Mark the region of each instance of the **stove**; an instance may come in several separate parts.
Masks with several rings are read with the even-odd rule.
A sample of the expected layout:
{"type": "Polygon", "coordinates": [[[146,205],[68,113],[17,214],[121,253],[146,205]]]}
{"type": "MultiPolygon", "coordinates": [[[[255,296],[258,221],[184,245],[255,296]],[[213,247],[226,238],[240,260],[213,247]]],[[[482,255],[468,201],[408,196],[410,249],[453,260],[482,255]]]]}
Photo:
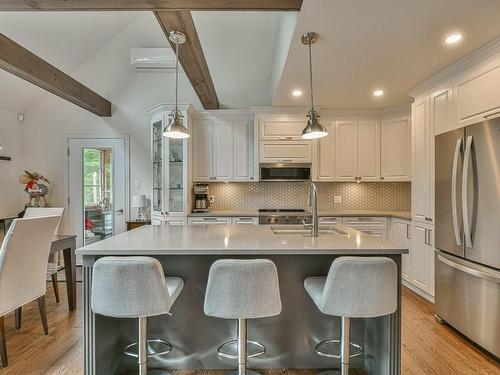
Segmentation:
{"type": "Polygon", "coordinates": [[[308,224],[312,222],[312,217],[310,213],[303,209],[259,209],[259,224],[302,224],[306,223],[308,224]]]}

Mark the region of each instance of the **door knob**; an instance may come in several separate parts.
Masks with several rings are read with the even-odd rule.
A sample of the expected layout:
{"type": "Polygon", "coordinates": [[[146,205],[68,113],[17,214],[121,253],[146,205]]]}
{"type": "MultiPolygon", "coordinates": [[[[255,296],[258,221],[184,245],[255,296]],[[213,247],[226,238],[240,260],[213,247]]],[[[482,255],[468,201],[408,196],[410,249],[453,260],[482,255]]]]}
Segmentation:
{"type": "Polygon", "coordinates": [[[119,209],[114,211],[115,213],[119,213],[123,214],[124,213],[124,209],[119,209]]]}

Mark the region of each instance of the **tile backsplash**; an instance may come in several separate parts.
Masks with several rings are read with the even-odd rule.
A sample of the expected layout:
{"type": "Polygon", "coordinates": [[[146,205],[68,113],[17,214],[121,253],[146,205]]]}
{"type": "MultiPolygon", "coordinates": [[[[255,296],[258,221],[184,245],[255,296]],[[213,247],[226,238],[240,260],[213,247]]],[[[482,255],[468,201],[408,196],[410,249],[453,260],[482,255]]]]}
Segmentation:
{"type": "MultiPolygon", "coordinates": [[[[356,183],[334,182],[316,182],[318,190],[318,209],[323,211],[330,210],[380,210],[409,211],[411,202],[411,183],[407,182],[387,183],[356,183]],[[334,196],[342,196],[342,203],[334,203],[334,196]]],[[[299,182],[262,182],[260,183],[209,183],[210,195],[215,196],[215,202],[211,208],[215,210],[256,210],[260,208],[302,208],[306,207],[308,183],[299,182]]]]}

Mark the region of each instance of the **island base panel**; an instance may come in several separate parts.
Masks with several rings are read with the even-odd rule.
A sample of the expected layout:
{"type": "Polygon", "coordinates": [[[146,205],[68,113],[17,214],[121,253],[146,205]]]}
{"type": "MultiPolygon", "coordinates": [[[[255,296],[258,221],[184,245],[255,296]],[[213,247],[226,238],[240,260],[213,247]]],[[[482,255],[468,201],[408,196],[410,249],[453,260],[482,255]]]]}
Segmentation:
{"type": "MultiPolygon", "coordinates": [[[[279,316],[252,320],[248,320],[248,339],[262,342],[267,348],[265,355],[249,359],[248,368],[260,369],[279,368],[312,369],[339,369],[339,360],[322,357],[315,353],[314,348],[320,341],[340,337],[340,318],[321,314],[303,287],[305,277],[326,275],[332,262],[339,255],[274,255],[265,257],[274,261],[278,269],[283,310],[279,316]]],[[[210,265],[221,256],[192,255],[154,256],[160,260],[167,275],[182,277],[185,283],[184,289],[171,310],[172,316],[165,315],[148,318],[148,337],[165,339],[173,345],[174,349],[169,355],[149,360],[149,368],[182,369],[233,369],[237,367],[236,361],[225,359],[217,355],[216,347],[226,341],[237,337],[237,321],[206,317],[203,312],[204,296],[210,265]]],[[[115,319],[93,314],[90,309],[92,266],[97,257],[84,255],[85,375],[124,374],[137,369],[136,360],[123,354],[123,347],[137,340],[138,319],[115,319]]],[[[363,369],[374,375],[400,375],[400,323],[401,285],[399,285],[399,306],[397,312],[389,316],[369,319],[351,319],[351,341],[364,347],[364,356],[351,359],[351,369],[363,369]]],[[[397,264],[400,273],[400,255],[389,255],[397,264]]],[[[256,256],[232,256],[231,258],[250,259],[256,256]]]]}

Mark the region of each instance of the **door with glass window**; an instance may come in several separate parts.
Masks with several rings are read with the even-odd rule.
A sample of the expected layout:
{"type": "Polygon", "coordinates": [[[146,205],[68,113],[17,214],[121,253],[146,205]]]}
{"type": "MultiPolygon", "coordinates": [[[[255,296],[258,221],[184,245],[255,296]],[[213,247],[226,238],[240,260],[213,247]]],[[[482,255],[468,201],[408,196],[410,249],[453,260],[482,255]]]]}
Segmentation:
{"type": "Polygon", "coordinates": [[[77,247],[88,245],[110,237],[125,230],[126,206],[125,148],[125,141],[121,139],[69,139],[69,197],[70,227],[71,233],[77,234],[77,247]]]}

